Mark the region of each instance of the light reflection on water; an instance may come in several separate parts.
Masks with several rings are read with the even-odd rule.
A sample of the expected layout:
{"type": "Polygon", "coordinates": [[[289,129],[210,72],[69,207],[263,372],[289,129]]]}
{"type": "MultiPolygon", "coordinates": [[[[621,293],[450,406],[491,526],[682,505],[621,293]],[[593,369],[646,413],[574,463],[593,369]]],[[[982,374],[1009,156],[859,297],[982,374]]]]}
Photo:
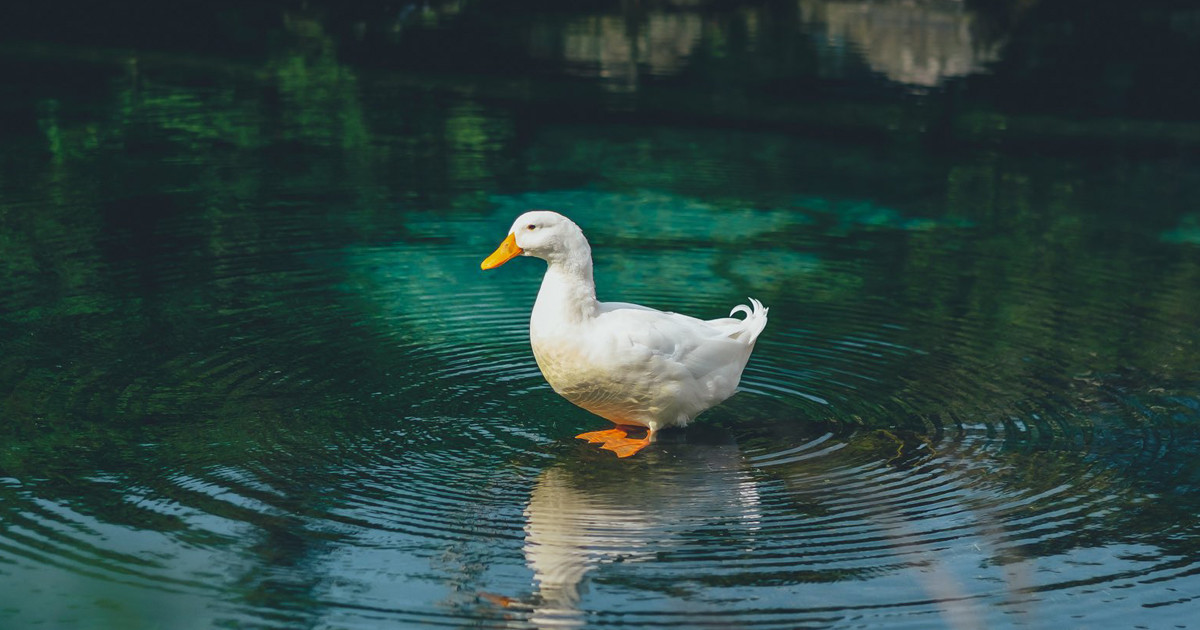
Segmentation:
{"type": "MultiPolygon", "coordinates": [[[[771,119],[751,106],[716,128],[629,119],[630,101],[589,111],[591,92],[566,99],[603,119],[573,119],[555,85],[522,97],[471,76],[427,82],[339,64],[334,27],[309,14],[288,17],[294,42],[248,73],[245,62],[122,61],[40,47],[4,52],[47,73],[5,116],[33,122],[14,140],[0,184],[0,574],[4,626],[529,627],[622,625],[987,627],[1010,624],[1187,624],[1197,584],[1197,284],[1193,161],[1176,155],[1136,161],[1081,151],[1051,160],[990,147],[945,157],[900,130],[894,143],[737,128],[771,119]],[[571,437],[604,424],[551,393],[528,353],[527,324],[542,265],[522,259],[487,275],[477,268],[516,214],[533,207],[555,208],[581,223],[594,245],[600,296],[716,318],[749,295],[764,299],[773,314],[736,397],[630,460],[618,460],[571,437]],[[109,71],[96,94],[75,92],[79,66],[109,71]]],[[[562,34],[564,70],[635,92],[724,58],[782,40],[751,10],[714,14],[681,10],[647,15],[643,31],[608,16],[550,16],[529,29],[531,40],[562,34]]],[[[968,75],[993,60],[990,47],[954,56],[973,14],[961,3],[923,3],[907,17],[949,30],[930,40],[948,61],[934,79],[928,63],[891,68],[875,42],[896,42],[855,11],[896,3],[800,3],[794,26],[821,22],[825,38],[861,38],[847,48],[819,47],[822,63],[849,50],[856,68],[922,87],[968,75]]],[[[465,8],[423,17],[450,34],[465,8]]]]}
{"type": "Polygon", "coordinates": [[[1002,41],[998,41],[981,25],[975,12],[958,0],[914,2],[879,0],[800,0],[793,13],[775,7],[776,12],[749,6],[721,16],[651,7],[636,24],[623,15],[583,15],[562,23],[537,22],[529,39],[529,52],[535,59],[564,63],[567,73],[597,79],[607,90],[620,93],[636,92],[647,78],[669,77],[686,71],[694,56],[721,55],[728,51],[709,48],[712,43],[706,35],[717,29],[721,37],[769,45],[771,30],[779,20],[791,20],[804,25],[817,41],[818,73],[829,78],[853,74],[859,59],[865,61],[870,70],[896,83],[917,88],[935,88],[948,80],[986,72],[988,64],[999,60],[1002,41]]]}
{"type": "Polygon", "coordinates": [[[824,35],[825,44],[821,49],[825,71],[835,76],[839,73],[837,60],[846,56],[845,46],[851,46],[858,52],[872,70],[895,82],[917,88],[935,88],[948,80],[986,72],[988,63],[999,61],[1001,42],[987,39],[976,14],[962,2],[953,0],[928,2],[804,0],[799,3],[805,21],[813,24],[813,30],[824,35]]]}

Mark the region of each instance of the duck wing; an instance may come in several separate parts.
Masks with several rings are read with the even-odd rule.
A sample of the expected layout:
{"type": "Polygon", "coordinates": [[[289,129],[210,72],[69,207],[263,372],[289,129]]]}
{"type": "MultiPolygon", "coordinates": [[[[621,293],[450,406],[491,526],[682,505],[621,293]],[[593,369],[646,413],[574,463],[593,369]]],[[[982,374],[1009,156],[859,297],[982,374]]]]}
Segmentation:
{"type": "Polygon", "coordinates": [[[609,303],[602,305],[595,322],[601,338],[610,340],[603,352],[619,364],[619,369],[636,378],[657,383],[664,390],[673,391],[685,404],[681,411],[690,417],[730,396],[735,391],[755,340],[765,324],[767,310],[757,303],[758,309],[743,308],[750,314],[746,319],[724,318],[707,321],[676,313],[659,311],[638,305],[609,303]]]}

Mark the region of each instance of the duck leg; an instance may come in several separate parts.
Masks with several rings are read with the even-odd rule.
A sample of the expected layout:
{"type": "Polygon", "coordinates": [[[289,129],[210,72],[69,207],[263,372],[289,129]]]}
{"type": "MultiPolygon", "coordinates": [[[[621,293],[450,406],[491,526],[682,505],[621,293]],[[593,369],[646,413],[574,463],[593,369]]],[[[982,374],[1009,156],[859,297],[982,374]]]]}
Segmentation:
{"type": "Polygon", "coordinates": [[[636,453],[651,443],[655,433],[647,428],[636,426],[618,425],[613,429],[583,433],[575,437],[594,443],[601,443],[601,448],[612,451],[620,458],[628,457],[636,453]],[[629,433],[640,433],[645,432],[644,438],[630,438],[629,433]]]}

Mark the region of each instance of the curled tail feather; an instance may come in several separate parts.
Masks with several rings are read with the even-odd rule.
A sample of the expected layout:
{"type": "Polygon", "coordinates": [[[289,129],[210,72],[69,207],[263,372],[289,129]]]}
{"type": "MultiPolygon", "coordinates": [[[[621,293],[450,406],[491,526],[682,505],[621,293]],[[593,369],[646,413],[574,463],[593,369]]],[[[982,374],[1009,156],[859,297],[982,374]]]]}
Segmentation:
{"type": "Polygon", "coordinates": [[[765,307],[761,302],[753,298],[748,298],[751,305],[738,305],[731,310],[730,316],[740,312],[745,313],[746,317],[742,321],[743,329],[733,336],[738,339],[742,339],[744,335],[749,335],[748,344],[753,345],[767,323],[769,308],[765,307]]]}

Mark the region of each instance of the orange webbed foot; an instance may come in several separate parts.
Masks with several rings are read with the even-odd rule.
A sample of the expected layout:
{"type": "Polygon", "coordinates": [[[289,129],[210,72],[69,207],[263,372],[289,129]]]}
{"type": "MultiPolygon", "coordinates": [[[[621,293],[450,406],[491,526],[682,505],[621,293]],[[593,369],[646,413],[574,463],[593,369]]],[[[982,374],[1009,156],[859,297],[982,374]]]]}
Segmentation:
{"type": "Polygon", "coordinates": [[[616,428],[605,430],[582,433],[576,436],[577,439],[582,439],[592,443],[606,443],[610,440],[627,438],[628,432],[623,426],[618,425],[616,428]]]}
{"type": "Polygon", "coordinates": [[[601,443],[601,449],[613,451],[619,458],[630,457],[641,450],[651,443],[654,433],[641,427],[619,425],[612,429],[585,433],[575,436],[579,439],[584,439],[591,443],[601,443]],[[630,438],[629,433],[645,431],[645,436],[641,438],[630,438]]]}
{"type": "Polygon", "coordinates": [[[651,441],[648,435],[646,438],[638,439],[629,439],[611,440],[600,447],[603,449],[612,451],[620,458],[624,458],[632,456],[648,445],[651,441]]]}

